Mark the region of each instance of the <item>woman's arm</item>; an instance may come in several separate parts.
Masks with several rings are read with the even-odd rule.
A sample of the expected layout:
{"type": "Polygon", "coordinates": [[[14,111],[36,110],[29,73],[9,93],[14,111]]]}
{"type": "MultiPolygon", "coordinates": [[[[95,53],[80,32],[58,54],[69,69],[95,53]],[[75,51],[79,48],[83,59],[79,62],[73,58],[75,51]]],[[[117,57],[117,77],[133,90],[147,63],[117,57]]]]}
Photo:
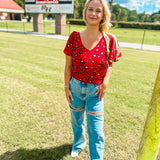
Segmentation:
{"type": "Polygon", "coordinates": [[[107,70],[107,72],[104,78],[102,83],[99,88],[97,92],[98,95],[99,93],[99,98],[101,101],[107,89],[108,84],[111,76],[112,70],[112,65],[110,65],[107,70]]]}
{"type": "Polygon", "coordinates": [[[72,65],[72,57],[71,56],[67,56],[66,54],[66,60],[65,69],[64,76],[65,80],[64,78],[65,84],[65,89],[66,97],[68,101],[69,104],[71,104],[70,98],[73,99],[71,92],[69,87],[71,78],[72,77],[71,73],[72,65]]]}

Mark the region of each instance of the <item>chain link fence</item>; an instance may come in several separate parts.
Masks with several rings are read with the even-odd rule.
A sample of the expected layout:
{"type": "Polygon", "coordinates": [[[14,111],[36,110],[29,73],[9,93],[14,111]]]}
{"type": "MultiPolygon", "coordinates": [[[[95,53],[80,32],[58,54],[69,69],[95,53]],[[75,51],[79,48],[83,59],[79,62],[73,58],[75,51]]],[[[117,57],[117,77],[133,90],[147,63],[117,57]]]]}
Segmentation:
{"type": "MultiPolygon", "coordinates": [[[[1,21],[0,23],[0,27],[1,29],[5,29],[9,31],[9,30],[22,31],[25,33],[26,32],[34,32],[33,26],[33,22],[26,22],[10,21],[1,21]]],[[[43,32],[41,33],[48,34],[55,34],[55,22],[53,21],[49,21],[47,22],[41,23],[39,24],[40,26],[43,25],[43,32]]]]}
{"type": "MultiPolygon", "coordinates": [[[[110,29],[109,32],[115,34],[118,40],[118,41],[122,42],[137,43],[142,45],[146,44],[160,46],[160,31],[158,30],[148,30],[129,28],[114,28],[114,27],[110,29]]],[[[30,32],[34,32],[33,26],[33,22],[27,22],[9,21],[0,21],[0,29],[5,29],[6,31],[10,31],[12,30],[16,32],[20,31],[25,33],[30,32]]],[[[56,29],[55,27],[56,25],[54,20],[50,21],[43,21],[45,22],[38,25],[43,25],[43,30],[41,34],[56,34],[56,29]]],[[[69,24],[69,22],[67,22],[66,27],[66,32],[65,36],[69,36],[71,32],[76,31],[80,31],[84,30],[86,26],[82,25],[77,25],[69,24]]]]}

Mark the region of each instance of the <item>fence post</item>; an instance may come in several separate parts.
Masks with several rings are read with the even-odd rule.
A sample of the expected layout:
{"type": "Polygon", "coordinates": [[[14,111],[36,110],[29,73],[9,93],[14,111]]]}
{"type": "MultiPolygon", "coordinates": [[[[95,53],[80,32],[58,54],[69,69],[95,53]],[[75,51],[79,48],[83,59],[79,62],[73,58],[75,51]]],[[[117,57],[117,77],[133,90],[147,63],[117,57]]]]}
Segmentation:
{"type": "Polygon", "coordinates": [[[43,34],[45,34],[45,20],[42,25],[43,25],[43,34]]]}
{"type": "Polygon", "coordinates": [[[138,153],[137,156],[137,160],[156,160],[160,146],[160,65],[156,80],[155,85],[153,92],[151,101],[148,112],[144,128],[143,133],[139,147],[138,153]]]}
{"type": "Polygon", "coordinates": [[[24,23],[26,22],[23,22],[23,29],[25,35],[25,24],[24,23]]]}
{"type": "Polygon", "coordinates": [[[143,46],[145,35],[146,30],[144,30],[142,41],[141,48],[142,50],[143,46]]]}
{"type": "Polygon", "coordinates": [[[6,27],[8,33],[8,23],[6,21],[6,27]]]}
{"type": "Polygon", "coordinates": [[[68,21],[69,25],[69,36],[70,34],[70,21],[68,21]]]}

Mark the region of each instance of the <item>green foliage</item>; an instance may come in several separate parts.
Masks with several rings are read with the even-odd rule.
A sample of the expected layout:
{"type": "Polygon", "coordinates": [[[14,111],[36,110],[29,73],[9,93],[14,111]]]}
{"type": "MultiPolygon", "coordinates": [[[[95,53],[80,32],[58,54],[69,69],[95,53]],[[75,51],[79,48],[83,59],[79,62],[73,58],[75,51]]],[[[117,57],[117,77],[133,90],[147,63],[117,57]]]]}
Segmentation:
{"type": "Polygon", "coordinates": [[[145,13],[145,12],[138,14],[136,10],[130,10],[121,6],[118,4],[114,5],[112,7],[112,15],[111,20],[118,21],[127,21],[142,22],[155,22],[160,21],[160,11],[156,13],[154,13],[151,15],[145,13]]]}
{"type": "Polygon", "coordinates": [[[77,9],[80,5],[79,1],[78,0],[74,0],[74,17],[75,19],[78,15],[77,16],[78,12],[77,9]]]}
{"type": "Polygon", "coordinates": [[[146,12],[142,12],[144,13],[138,14],[139,18],[139,22],[151,22],[151,18],[150,15],[145,13],[146,12]]]}
{"type": "Polygon", "coordinates": [[[160,14],[156,14],[152,16],[152,21],[155,22],[159,21],[160,23],[160,14]]]}
{"type": "Polygon", "coordinates": [[[77,14],[76,18],[81,18],[82,20],[83,16],[83,11],[84,5],[86,1],[87,0],[78,0],[79,4],[79,6],[75,9],[77,10],[77,14]]]}
{"type": "Polygon", "coordinates": [[[133,10],[129,12],[128,21],[134,21],[138,22],[139,18],[138,17],[137,11],[135,10],[133,10]]]}
{"type": "Polygon", "coordinates": [[[13,0],[18,4],[24,9],[25,7],[25,0],[13,0]]]}
{"type": "Polygon", "coordinates": [[[112,15],[111,19],[113,20],[122,21],[127,21],[128,17],[129,10],[125,8],[120,6],[121,5],[115,4],[117,5],[113,5],[112,8],[112,15]]]}

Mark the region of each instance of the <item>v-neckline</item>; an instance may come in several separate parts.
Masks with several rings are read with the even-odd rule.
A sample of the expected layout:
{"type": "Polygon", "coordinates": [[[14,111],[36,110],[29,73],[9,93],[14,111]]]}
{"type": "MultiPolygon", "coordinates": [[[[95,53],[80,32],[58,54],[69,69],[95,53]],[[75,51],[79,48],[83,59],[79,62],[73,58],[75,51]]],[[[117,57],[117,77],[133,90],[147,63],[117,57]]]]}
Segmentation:
{"type": "Polygon", "coordinates": [[[95,49],[99,44],[103,38],[103,36],[102,36],[96,45],[91,49],[87,49],[83,43],[81,37],[80,32],[78,32],[79,34],[80,41],[82,45],[86,50],[91,51],[95,49]]]}

